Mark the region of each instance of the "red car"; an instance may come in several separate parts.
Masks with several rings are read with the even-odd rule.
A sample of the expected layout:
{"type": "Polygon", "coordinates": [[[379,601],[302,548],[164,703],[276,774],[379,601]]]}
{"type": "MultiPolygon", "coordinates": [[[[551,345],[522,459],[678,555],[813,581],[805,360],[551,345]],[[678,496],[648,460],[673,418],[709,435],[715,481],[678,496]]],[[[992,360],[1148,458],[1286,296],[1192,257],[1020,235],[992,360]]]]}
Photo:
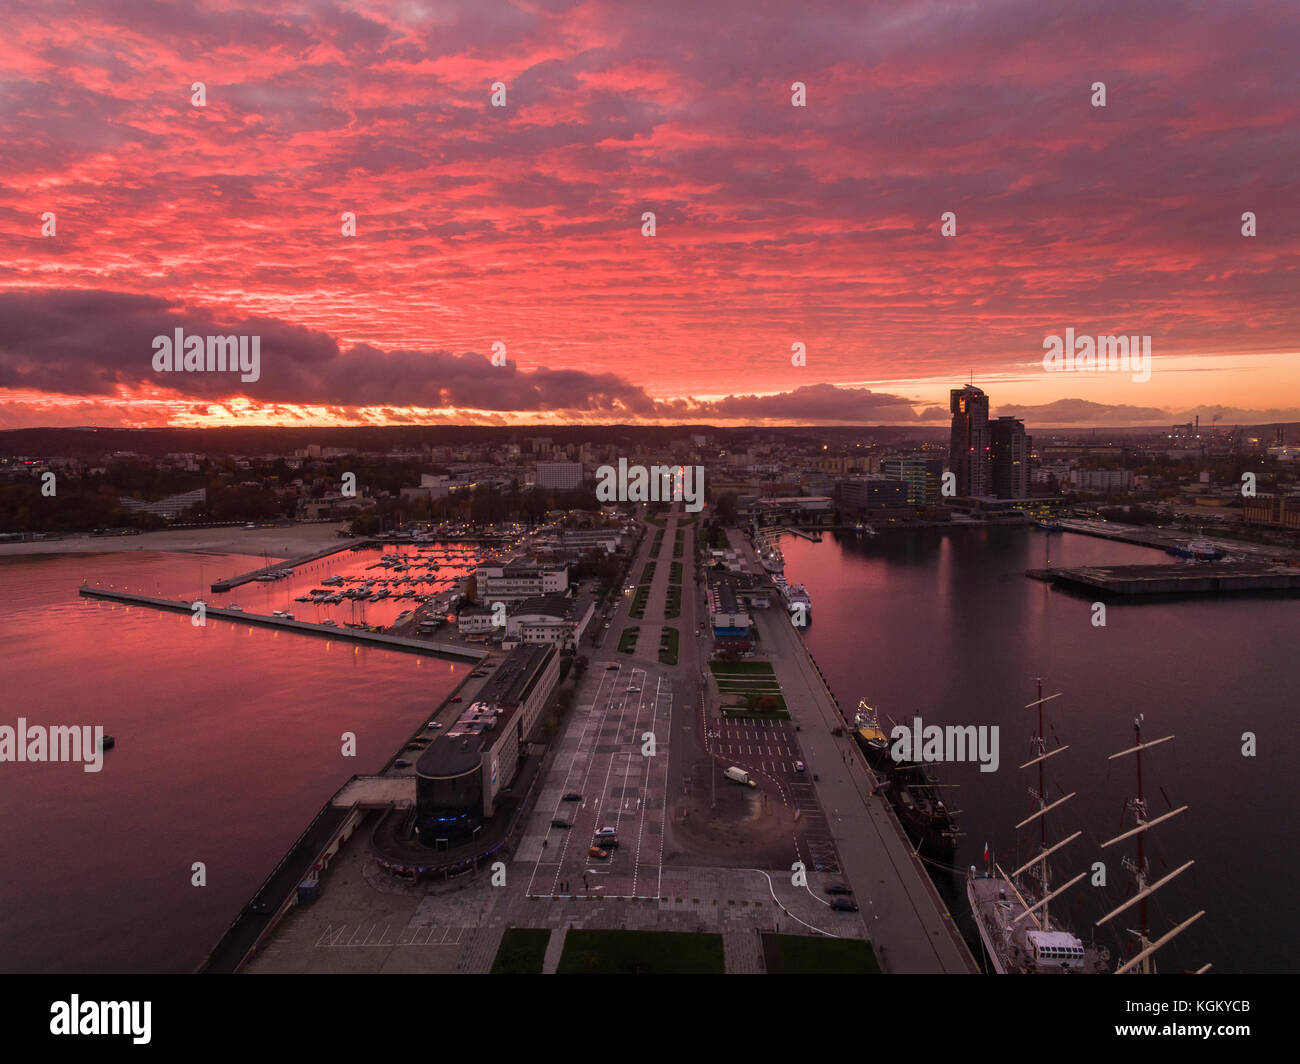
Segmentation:
{"type": "Polygon", "coordinates": [[[592,846],[589,850],[589,856],[593,858],[604,859],[608,858],[609,855],[607,851],[596,846],[592,846]]]}
{"type": "Polygon", "coordinates": [[[459,703],[463,701],[462,696],[455,696],[449,699],[449,703],[459,703]]]}

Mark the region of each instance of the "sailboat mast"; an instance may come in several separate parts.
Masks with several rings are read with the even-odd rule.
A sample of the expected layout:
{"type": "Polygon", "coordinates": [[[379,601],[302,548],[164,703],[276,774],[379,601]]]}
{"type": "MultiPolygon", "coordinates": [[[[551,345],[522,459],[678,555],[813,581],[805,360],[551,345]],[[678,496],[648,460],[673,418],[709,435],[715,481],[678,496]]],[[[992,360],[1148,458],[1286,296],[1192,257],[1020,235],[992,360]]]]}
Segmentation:
{"type": "MultiPolygon", "coordinates": [[[[1044,754],[1046,753],[1043,717],[1042,677],[1037,677],[1037,702],[1038,726],[1035,741],[1035,754],[1040,759],[1038,765],[1038,801],[1040,814],[1045,813],[1047,805],[1045,782],[1044,754]]],[[[1044,859],[1039,870],[1041,889],[1040,898],[1043,902],[1042,923],[1044,930],[1051,930],[1050,918],[1046,902],[1050,895],[1048,862],[1044,859]]],[[[1047,849],[1046,815],[1040,815],[1040,853],[1045,853],[1047,849]]]]}
{"type": "Polygon", "coordinates": [[[1136,754],[1137,794],[1125,804],[1134,812],[1136,826],[1101,844],[1103,849],[1137,836],[1137,858],[1123,857],[1123,866],[1134,874],[1136,889],[1134,896],[1099,919],[1098,927],[1135,905],[1139,905],[1140,930],[1136,932],[1139,939],[1139,952],[1116,970],[1116,974],[1123,974],[1136,968],[1144,974],[1154,973],[1155,966],[1151,959],[1156,951],[1204,915],[1205,911],[1201,910],[1153,943],[1150,939],[1148,912],[1148,899],[1150,895],[1192,866],[1195,862],[1189,861],[1148,887],[1147,882],[1149,872],[1145,855],[1144,838],[1146,831],[1187,810],[1188,806],[1184,805],[1149,820],[1143,787],[1142,754],[1144,750],[1172,740],[1174,736],[1170,735],[1150,742],[1143,742],[1141,728],[1144,717],[1140,713],[1134,720],[1135,744],[1132,748],[1110,755],[1109,761],[1132,754],[1136,754]]]}
{"type": "MultiPolygon", "coordinates": [[[[1146,812],[1143,791],[1142,760],[1141,715],[1134,720],[1136,753],[1137,792],[1135,807],[1136,815],[1139,825],[1146,821],[1146,812]]],[[[1144,853],[1144,845],[1145,831],[1137,836],[1137,858],[1136,881],[1139,894],[1146,889],[1146,865],[1144,853]]],[[[1140,905],[1140,948],[1145,951],[1149,945],[1148,897],[1143,896],[1140,905]]],[[[1152,967],[1150,955],[1142,960],[1142,970],[1144,974],[1150,974],[1152,967]]]]}

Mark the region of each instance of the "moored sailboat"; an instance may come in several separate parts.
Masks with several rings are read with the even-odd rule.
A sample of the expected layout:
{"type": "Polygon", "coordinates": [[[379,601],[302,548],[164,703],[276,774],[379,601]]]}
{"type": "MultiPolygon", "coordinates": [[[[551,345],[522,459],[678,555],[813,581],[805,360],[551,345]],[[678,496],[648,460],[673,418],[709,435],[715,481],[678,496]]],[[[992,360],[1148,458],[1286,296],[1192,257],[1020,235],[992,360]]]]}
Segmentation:
{"type": "Polygon", "coordinates": [[[1081,835],[1079,831],[1049,846],[1046,815],[1074,797],[1073,792],[1049,804],[1045,776],[1045,761],[1068,749],[1068,744],[1047,750],[1043,724],[1043,705],[1060,695],[1043,696],[1040,679],[1037,700],[1024,708],[1038,710],[1038,728],[1030,743],[1032,758],[1019,768],[1038,767],[1038,787],[1029,789],[1038,810],[1016,825],[1017,830],[1038,820],[1040,836],[1037,855],[1009,874],[989,858],[989,847],[985,847],[986,870],[980,874],[972,864],[967,877],[967,895],[976,926],[993,970],[999,974],[1101,974],[1109,971],[1109,952],[1091,943],[1086,943],[1048,912],[1051,903],[1087,875],[1082,872],[1053,890],[1048,858],[1081,835]]]}

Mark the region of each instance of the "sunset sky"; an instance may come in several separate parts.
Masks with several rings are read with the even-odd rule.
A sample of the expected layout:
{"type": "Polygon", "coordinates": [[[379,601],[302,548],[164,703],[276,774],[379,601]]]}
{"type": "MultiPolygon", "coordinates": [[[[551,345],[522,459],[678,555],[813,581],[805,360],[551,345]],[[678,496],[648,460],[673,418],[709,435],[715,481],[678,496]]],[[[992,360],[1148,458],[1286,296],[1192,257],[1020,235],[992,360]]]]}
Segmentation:
{"type": "Polygon", "coordinates": [[[614,2],[168,3],[6,0],[0,55],[0,428],[70,425],[650,422],[940,425],[948,419],[947,390],[975,377],[997,413],[1022,415],[1030,426],[1168,424],[1198,415],[1230,424],[1300,419],[1300,5],[1278,3],[1046,2],[914,3],[614,2]],[[151,339],[180,327],[188,334],[259,334],[262,376],[154,372],[151,339]],[[1043,338],[1066,332],[1152,336],[1152,375],[1044,373],[1043,338]],[[957,235],[941,236],[941,214],[955,212],[957,235]],[[806,84],[806,107],[792,107],[792,83],[806,84]],[[341,234],[343,212],[356,213],[356,237],[341,234]],[[505,344],[507,367],[490,364],[493,343],[505,344]],[[1256,215],[1257,236],[1241,235],[1245,211],[1256,215]],[[791,365],[793,343],[806,345],[807,365],[791,365]],[[1092,106],[1094,82],[1105,83],[1106,107],[1092,106]],[[492,106],[493,83],[505,83],[506,106],[492,106]],[[655,212],[655,236],[642,235],[645,211],[655,212]],[[194,82],[205,85],[206,107],[192,104],[194,82]]]}

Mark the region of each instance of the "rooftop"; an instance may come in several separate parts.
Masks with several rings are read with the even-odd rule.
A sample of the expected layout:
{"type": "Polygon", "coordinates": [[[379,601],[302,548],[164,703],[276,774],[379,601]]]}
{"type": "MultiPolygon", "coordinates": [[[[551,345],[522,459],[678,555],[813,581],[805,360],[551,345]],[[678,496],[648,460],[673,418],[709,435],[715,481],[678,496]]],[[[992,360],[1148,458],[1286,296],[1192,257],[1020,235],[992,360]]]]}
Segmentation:
{"type": "Polygon", "coordinates": [[[467,737],[454,738],[444,735],[437,738],[421,755],[416,764],[416,774],[428,778],[446,778],[460,776],[478,769],[481,764],[478,740],[467,737]]]}

